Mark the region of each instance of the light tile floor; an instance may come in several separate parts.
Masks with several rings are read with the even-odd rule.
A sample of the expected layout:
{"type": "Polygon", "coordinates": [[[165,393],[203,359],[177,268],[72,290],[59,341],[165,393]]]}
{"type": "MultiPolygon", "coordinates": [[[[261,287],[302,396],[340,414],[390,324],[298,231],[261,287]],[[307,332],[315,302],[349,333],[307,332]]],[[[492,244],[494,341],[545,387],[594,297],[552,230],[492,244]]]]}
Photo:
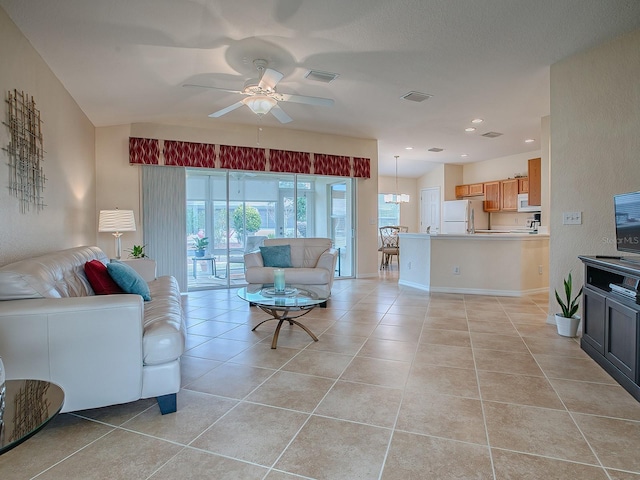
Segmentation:
{"type": "Polygon", "coordinates": [[[559,337],[552,326],[546,324],[547,295],[519,298],[429,294],[397,285],[397,274],[385,271],[379,279],[336,281],[328,309],[314,309],[304,321],[321,339],[315,344],[298,327],[282,328],[277,350],[269,349],[274,323],[267,323],[254,332],[250,329],[267,315],[238,299],[234,290],[190,293],[185,301],[189,330],[187,351],[183,359],[183,388],[178,395],[178,413],[161,417],[154,400],[60,415],[40,433],[0,458],[0,479],[253,479],[282,480],[301,479],[595,479],[623,480],[640,479],[640,405],[579,348],[578,340],[559,337]]]}

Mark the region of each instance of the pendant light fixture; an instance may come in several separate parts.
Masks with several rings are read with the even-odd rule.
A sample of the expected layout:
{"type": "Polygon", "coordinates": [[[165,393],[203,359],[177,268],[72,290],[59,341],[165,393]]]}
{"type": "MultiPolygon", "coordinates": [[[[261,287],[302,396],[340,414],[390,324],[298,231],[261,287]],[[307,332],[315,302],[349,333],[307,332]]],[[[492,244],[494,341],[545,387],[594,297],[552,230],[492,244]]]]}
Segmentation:
{"type": "Polygon", "coordinates": [[[385,194],[384,199],[385,203],[395,203],[393,204],[408,203],[410,200],[410,196],[407,194],[400,194],[398,187],[398,160],[399,156],[395,154],[395,181],[396,185],[395,194],[385,194]]]}

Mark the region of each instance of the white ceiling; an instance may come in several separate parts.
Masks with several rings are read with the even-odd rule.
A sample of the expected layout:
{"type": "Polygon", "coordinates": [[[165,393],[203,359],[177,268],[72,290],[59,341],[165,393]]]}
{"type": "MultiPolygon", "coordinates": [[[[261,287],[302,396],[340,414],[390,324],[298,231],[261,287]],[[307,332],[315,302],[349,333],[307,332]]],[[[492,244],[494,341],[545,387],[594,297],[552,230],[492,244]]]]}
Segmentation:
{"type": "Polygon", "coordinates": [[[287,102],[280,105],[294,120],[284,127],[270,114],[260,120],[264,126],[379,139],[380,175],[394,175],[394,155],[399,155],[398,176],[418,177],[438,163],[463,163],[540,150],[540,118],[549,114],[549,65],[640,27],[640,0],[159,0],[0,0],[0,4],[38,51],[95,126],[145,122],[189,122],[214,126],[224,122],[257,125],[257,116],[244,106],[216,120],[206,116],[241,99],[240,95],[203,89],[185,88],[183,83],[196,83],[241,90],[244,81],[257,75],[251,60],[264,57],[272,68],[285,74],[277,91],[336,99],[333,107],[310,106],[287,102]],[[339,78],[328,85],[303,78],[309,69],[339,73],[339,78]],[[421,104],[399,98],[410,90],[435,95],[421,104]],[[474,133],[463,132],[477,116],[485,120],[474,133]],[[504,133],[494,140],[480,136],[489,131],[504,133]],[[432,147],[444,148],[442,153],[427,152],[432,147]],[[534,144],[524,144],[525,138],[535,138],[534,144]]]}

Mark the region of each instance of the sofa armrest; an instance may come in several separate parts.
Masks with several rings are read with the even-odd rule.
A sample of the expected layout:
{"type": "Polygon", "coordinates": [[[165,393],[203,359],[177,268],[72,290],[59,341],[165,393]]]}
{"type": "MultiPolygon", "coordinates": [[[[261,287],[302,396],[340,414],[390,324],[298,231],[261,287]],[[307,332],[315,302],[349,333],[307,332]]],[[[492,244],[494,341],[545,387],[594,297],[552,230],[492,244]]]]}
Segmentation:
{"type": "Polygon", "coordinates": [[[252,252],[244,255],[245,270],[251,267],[264,267],[262,256],[260,252],[252,252]]]}
{"type": "Polygon", "coordinates": [[[336,249],[332,248],[323,253],[319,258],[315,268],[323,268],[331,272],[335,271],[337,260],[337,255],[338,253],[336,249]]]}
{"type": "Polygon", "coordinates": [[[61,386],[65,392],[64,412],[138,400],[142,387],[142,369],[143,301],[139,295],[118,295],[18,300],[0,302],[0,353],[5,363],[8,378],[27,378],[49,380],[61,386]]]}

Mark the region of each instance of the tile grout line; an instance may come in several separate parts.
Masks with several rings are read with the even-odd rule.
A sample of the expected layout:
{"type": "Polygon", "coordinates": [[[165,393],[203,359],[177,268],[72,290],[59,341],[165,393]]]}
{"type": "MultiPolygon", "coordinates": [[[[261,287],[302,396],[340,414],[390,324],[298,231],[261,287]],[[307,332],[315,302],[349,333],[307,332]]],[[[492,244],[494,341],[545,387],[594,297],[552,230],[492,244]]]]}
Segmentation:
{"type": "Polygon", "coordinates": [[[524,337],[517,328],[508,312],[505,311],[510,321],[518,333],[519,336],[536,364],[541,371],[545,379],[558,398],[568,415],[592,453],[605,474],[609,480],[613,480],[612,479],[596,452],[575,419],[572,413],[568,408],[566,404],[550,380],[546,372],[539,363],[529,346],[526,342],[524,337]]]}
{"type": "MultiPolygon", "coordinates": [[[[483,397],[475,354],[473,338],[470,330],[468,330],[472,357],[473,359],[474,369],[480,403],[483,419],[483,423],[485,431],[485,435],[491,468],[494,480],[497,479],[493,454],[487,423],[487,417],[485,409],[485,402],[483,397]]],[[[469,322],[467,306],[467,302],[465,297],[463,294],[463,301],[467,323],[467,328],[469,322]]],[[[503,312],[505,308],[501,305],[503,312]]]]}

